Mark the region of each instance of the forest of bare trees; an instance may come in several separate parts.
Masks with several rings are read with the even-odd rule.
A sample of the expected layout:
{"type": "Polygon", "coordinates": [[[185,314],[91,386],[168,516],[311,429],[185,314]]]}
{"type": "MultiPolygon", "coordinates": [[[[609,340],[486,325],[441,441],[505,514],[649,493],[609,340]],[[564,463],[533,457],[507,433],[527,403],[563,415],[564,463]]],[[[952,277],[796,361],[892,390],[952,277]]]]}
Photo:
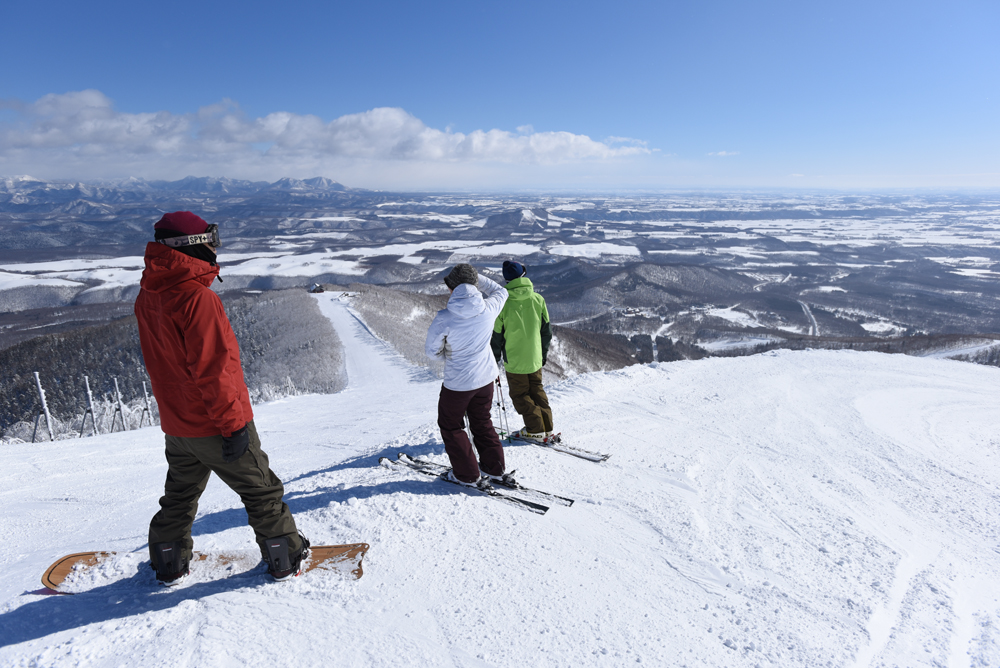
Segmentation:
{"type": "MultiPolygon", "coordinates": [[[[41,408],[33,374],[38,371],[58,436],[79,435],[86,404],[85,375],[88,379],[95,400],[98,429],[110,431],[110,416],[113,411],[115,378],[126,406],[126,425],[136,427],[145,401],[143,383],[150,387],[141,354],[135,317],[131,316],[102,325],[30,339],[0,351],[0,426],[4,439],[30,439],[41,408]]],[[[342,346],[331,324],[320,312],[315,300],[302,290],[291,290],[224,298],[226,310],[238,339],[245,378],[254,403],[292,394],[337,392],[347,384],[342,346]]],[[[158,421],[155,402],[150,396],[154,420],[158,421]]],[[[90,433],[89,417],[85,433],[90,433]]]]}

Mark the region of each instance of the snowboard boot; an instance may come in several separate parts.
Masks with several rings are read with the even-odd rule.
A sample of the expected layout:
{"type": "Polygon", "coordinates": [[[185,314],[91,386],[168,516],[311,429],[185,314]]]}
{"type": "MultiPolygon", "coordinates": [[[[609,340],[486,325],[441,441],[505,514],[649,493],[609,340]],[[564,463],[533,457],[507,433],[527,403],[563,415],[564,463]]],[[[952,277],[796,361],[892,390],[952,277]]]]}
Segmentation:
{"type": "Polygon", "coordinates": [[[283,536],[265,540],[264,545],[266,552],[265,560],[268,565],[268,572],[276,582],[284,582],[301,574],[304,563],[309,554],[310,542],[300,532],[299,536],[302,543],[301,549],[294,553],[290,553],[288,536],[283,536]]]}
{"type": "Polygon", "coordinates": [[[150,546],[152,555],[151,566],[155,571],[157,581],[166,586],[174,586],[180,584],[190,572],[188,560],[183,554],[183,546],[181,541],[156,543],[150,546]]]}

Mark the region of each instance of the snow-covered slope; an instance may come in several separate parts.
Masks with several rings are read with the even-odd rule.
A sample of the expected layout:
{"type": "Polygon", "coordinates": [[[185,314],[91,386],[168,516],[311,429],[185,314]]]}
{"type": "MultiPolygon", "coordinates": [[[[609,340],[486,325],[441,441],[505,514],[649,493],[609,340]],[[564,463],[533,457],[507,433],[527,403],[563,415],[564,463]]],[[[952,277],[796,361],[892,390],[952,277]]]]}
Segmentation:
{"type": "MultiPolygon", "coordinates": [[[[315,543],[366,542],[372,544],[360,581],[312,573],[280,586],[257,573],[212,581],[195,578],[176,589],[157,588],[145,560],[145,533],[163,483],[162,434],[156,429],[0,449],[0,567],[0,665],[189,666],[295,665],[364,666],[877,666],[995,666],[1000,664],[1000,506],[998,369],[948,361],[866,353],[809,351],[644,366],[577,377],[550,390],[559,430],[581,447],[613,453],[608,463],[596,464],[527,445],[507,448],[508,464],[524,483],[578,499],[572,508],[555,507],[545,516],[533,515],[428,479],[408,477],[377,467],[377,457],[402,451],[446,461],[435,425],[437,383],[372,337],[342,301],[316,295],[347,347],[349,388],[337,395],[298,397],[255,407],[257,426],[301,528],[315,543]],[[60,554],[95,549],[126,551],[86,592],[75,596],[35,596],[40,572],[60,554]]],[[[194,529],[196,548],[252,548],[252,535],[237,497],[214,478],[203,499],[194,529]]]]}

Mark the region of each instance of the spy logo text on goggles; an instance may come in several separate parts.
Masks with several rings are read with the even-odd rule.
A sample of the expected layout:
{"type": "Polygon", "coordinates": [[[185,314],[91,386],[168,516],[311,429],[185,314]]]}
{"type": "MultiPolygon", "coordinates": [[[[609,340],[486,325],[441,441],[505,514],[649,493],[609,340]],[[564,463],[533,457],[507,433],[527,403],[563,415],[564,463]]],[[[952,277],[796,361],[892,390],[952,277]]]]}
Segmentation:
{"type": "Polygon", "coordinates": [[[159,242],[174,248],[200,244],[208,244],[214,248],[218,248],[222,246],[217,224],[209,224],[205,233],[160,239],[159,242]]]}

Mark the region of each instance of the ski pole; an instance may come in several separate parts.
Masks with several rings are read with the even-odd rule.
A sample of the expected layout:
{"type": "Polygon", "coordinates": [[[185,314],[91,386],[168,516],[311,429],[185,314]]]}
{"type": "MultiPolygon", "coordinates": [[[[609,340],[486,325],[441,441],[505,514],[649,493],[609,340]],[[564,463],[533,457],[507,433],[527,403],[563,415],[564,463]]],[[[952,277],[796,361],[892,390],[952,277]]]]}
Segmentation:
{"type": "Polygon", "coordinates": [[[463,427],[467,434],[470,442],[470,444],[474,443],[474,438],[473,434],[471,430],[471,421],[468,416],[467,412],[463,417],[463,427]]]}
{"type": "Polygon", "coordinates": [[[498,375],[496,382],[498,389],[498,405],[500,408],[500,412],[502,427],[505,431],[506,436],[509,438],[511,433],[509,427],[509,422],[507,418],[506,409],[505,405],[506,401],[503,393],[503,389],[500,375],[498,375]]]}
{"type": "Polygon", "coordinates": [[[501,411],[502,407],[500,402],[499,387],[499,374],[494,382],[497,387],[497,391],[495,395],[496,400],[493,405],[493,413],[497,430],[502,437],[504,434],[504,427],[502,421],[502,415],[501,411]]]}

